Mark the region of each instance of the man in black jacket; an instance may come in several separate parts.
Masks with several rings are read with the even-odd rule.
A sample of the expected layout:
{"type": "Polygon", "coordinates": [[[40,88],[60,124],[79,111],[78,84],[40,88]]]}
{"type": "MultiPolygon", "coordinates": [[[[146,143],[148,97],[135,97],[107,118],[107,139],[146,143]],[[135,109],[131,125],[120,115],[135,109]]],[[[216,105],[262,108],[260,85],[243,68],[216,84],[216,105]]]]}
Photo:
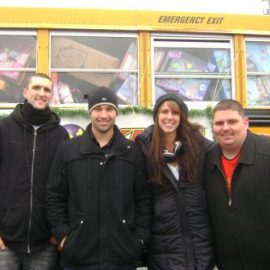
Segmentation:
{"type": "Polygon", "coordinates": [[[270,232],[269,228],[270,222],[270,137],[258,135],[251,133],[248,129],[248,118],[245,117],[243,109],[237,101],[233,100],[221,100],[214,109],[213,120],[213,132],[218,144],[211,149],[207,157],[207,162],[205,168],[206,192],[209,205],[210,216],[213,227],[216,252],[216,262],[219,270],[240,270],[269,269],[270,265],[269,246],[270,248],[270,232]]]}
{"type": "Polygon", "coordinates": [[[49,103],[52,97],[52,82],[50,78],[43,74],[35,74],[30,77],[26,88],[24,88],[23,93],[25,100],[24,104],[18,104],[12,113],[7,117],[0,121],[0,269],[7,270],[53,270],[58,268],[57,261],[57,248],[50,243],[51,235],[50,228],[46,217],[45,204],[45,190],[48,174],[56,148],[61,141],[68,138],[68,134],[63,127],[59,125],[60,121],[58,116],[49,110],[49,103]]]}
{"type": "Polygon", "coordinates": [[[54,160],[48,183],[47,198],[48,216],[56,238],[61,242],[59,247],[62,251],[61,261],[65,269],[88,270],[134,270],[140,263],[140,255],[144,242],[148,241],[151,215],[151,195],[140,150],[134,142],[127,139],[121,134],[115,123],[118,105],[116,95],[109,89],[102,87],[91,92],[88,97],[89,111],[91,122],[82,136],[75,138],[70,141],[61,143],[54,160]]]}

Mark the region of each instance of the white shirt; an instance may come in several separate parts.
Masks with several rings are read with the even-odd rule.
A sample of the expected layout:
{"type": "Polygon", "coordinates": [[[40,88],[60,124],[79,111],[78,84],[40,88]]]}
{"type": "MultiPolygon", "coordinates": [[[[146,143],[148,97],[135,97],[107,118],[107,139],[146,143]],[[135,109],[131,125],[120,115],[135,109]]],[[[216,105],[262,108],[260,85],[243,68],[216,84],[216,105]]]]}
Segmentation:
{"type": "Polygon", "coordinates": [[[179,166],[178,164],[174,165],[171,163],[167,163],[168,167],[171,171],[175,177],[178,182],[179,179],[179,166]]]}

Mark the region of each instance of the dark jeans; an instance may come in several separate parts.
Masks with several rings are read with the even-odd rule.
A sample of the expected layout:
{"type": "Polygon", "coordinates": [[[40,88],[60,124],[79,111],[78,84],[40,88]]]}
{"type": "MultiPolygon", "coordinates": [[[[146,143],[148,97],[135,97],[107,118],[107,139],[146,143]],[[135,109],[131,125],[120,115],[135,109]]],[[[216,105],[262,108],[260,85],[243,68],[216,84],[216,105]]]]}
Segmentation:
{"type": "Polygon", "coordinates": [[[51,245],[46,245],[43,249],[38,252],[34,253],[26,254],[19,254],[14,252],[7,248],[7,246],[5,250],[0,250],[0,269],[3,270],[59,270],[58,259],[58,254],[55,247],[51,245]]]}
{"type": "MultiPolygon", "coordinates": [[[[136,268],[134,267],[115,267],[117,268],[112,268],[108,269],[109,270],[136,270],[136,268]]],[[[87,270],[87,268],[83,267],[85,268],[81,268],[81,269],[76,267],[76,270],[87,270]]],[[[64,270],[74,270],[71,268],[64,268],[64,270]]],[[[101,269],[103,270],[107,270],[107,269],[103,268],[105,269],[101,269]]],[[[93,269],[92,267],[91,269],[93,269]]]]}

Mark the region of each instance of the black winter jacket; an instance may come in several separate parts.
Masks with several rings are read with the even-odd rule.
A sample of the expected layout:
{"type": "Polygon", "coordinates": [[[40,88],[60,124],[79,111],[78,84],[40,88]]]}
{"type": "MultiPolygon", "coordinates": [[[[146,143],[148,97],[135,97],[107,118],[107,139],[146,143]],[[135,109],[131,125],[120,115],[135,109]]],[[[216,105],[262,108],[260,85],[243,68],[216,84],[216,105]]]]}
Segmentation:
{"type": "MultiPolygon", "coordinates": [[[[151,234],[149,246],[148,265],[148,270],[205,270],[212,269],[214,265],[214,261],[211,230],[209,223],[208,214],[204,190],[202,183],[203,166],[206,150],[212,143],[202,136],[198,134],[194,134],[198,140],[198,143],[201,147],[200,160],[198,164],[198,178],[195,183],[188,183],[182,180],[177,181],[168,166],[163,171],[163,185],[153,185],[154,197],[154,215],[151,228],[151,234]]],[[[148,156],[151,140],[153,127],[151,126],[136,138],[146,156],[148,156]]],[[[147,168],[151,171],[151,166],[147,168]]]]}
{"type": "Polygon", "coordinates": [[[60,142],[69,137],[66,131],[59,123],[59,118],[54,112],[47,123],[39,127],[35,133],[34,128],[24,120],[21,111],[23,105],[19,104],[10,115],[0,121],[0,235],[7,246],[16,252],[33,252],[39,250],[44,243],[49,240],[51,234],[48,222],[46,217],[45,202],[45,189],[47,181],[47,177],[56,148],[60,142]]]}
{"type": "Polygon", "coordinates": [[[140,150],[135,143],[125,138],[115,125],[114,132],[114,137],[109,154],[105,154],[90,135],[91,124],[86,130],[83,135],[72,140],[61,144],[57,152],[52,170],[50,175],[47,193],[48,215],[55,235],[60,240],[67,235],[62,254],[62,265],[69,268],[84,267],[90,269],[102,269],[119,268],[123,266],[137,266],[140,262],[141,244],[140,239],[147,241],[149,236],[149,226],[151,218],[151,211],[152,205],[150,189],[144,168],[144,164],[140,150]]]}
{"type": "Polygon", "coordinates": [[[252,270],[256,269],[265,270],[270,268],[270,258],[269,254],[270,246],[270,155],[270,138],[266,136],[259,136],[249,132],[241,150],[240,159],[232,177],[232,195],[231,206],[229,206],[229,197],[220,159],[221,159],[221,148],[217,145],[208,153],[206,168],[206,190],[209,207],[211,221],[213,225],[214,236],[216,251],[217,265],[219,270],[252,270]]]}

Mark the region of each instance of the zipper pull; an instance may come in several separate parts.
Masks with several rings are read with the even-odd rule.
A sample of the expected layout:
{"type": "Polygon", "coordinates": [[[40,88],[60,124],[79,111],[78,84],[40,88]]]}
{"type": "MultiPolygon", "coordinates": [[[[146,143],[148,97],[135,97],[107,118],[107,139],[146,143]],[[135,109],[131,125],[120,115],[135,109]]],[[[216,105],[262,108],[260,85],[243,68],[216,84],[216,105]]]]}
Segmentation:
{"type": "Polygon", "coordinates": [[[229,197],[228,206],[231,207],[232,203],[232,199],[233,198],[229,197]]]}

